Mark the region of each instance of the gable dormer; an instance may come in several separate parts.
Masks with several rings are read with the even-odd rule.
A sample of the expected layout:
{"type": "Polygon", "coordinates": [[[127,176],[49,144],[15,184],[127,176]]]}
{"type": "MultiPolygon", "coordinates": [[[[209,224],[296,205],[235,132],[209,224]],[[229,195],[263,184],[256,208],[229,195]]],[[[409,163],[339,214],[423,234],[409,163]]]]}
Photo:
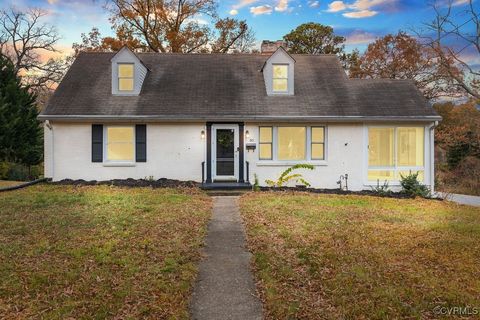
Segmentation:
{"type": "Polygon", "coordinates": [[[282,47],[279,47],[266,61],[262,69],[267,93],[268,96],[283,95],[294,95],[294,69],[295,61],[291,55],[282,47]]]}
{"type": "Polygon", "coordinates": [[[141,91],[144,80],[148,71],[148,70],[141,60],[129,49],[125,46],[117,52],[111,60],[112,80],[112,95],[139,95],[141,91]]]}

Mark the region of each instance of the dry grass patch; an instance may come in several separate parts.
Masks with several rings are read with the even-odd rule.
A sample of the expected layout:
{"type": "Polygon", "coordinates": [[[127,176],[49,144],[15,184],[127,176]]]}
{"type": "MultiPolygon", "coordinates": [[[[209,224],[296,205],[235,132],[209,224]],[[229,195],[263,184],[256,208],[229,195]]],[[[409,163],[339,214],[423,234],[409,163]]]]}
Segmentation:
{"type": "Polygon", "coordinates": [[[300,318],[305,319],[334,319],[437,318],[432,309],[438,305],[449,307],[473,306],[480,310],[480,208],[456,205],[452,203],[418,199],[393,199],[362,196],[320,195],[302,193],[250,193],[241,198],[241,209],[247,230],[249,246],[254,255],[254,267],[268,319],[300,318]]]}
{"type": "Polygon", "coordinates": [[[0,180],[0,189],[3,188],[14,186],[24,183],[25,182],[18,181],[2,180],[0,180]]]}
{"type": "Polygon", "coordinates": [[[85,187],[39,185],[30,188],[0,194],[0,319],[143,319],[188,318],[188,300],[197,269],[199,249],[203,242],[211,206],[210,198],[194,188],[190,190],[137,188],[131,189],[103,186],[85,187]]]}

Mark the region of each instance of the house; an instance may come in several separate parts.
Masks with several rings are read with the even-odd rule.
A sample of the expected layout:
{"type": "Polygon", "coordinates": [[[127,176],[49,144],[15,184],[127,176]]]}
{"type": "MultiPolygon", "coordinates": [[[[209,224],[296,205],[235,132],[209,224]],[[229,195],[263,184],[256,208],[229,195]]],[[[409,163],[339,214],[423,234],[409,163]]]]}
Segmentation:
{"type": "Polygon", "coordinates": [[[337,182],[347,175],[349,190],[362,190],[385,180],[393,187],[398,185],[400,174],[419,171],[422,182],[433,187],[434,181],[433,129],[439,117],[411,81],[387,80],[349,80],[335,55],[290,55],[280,46],[271,54],[190,54],[134,53],[125,47],[116,53],[80,53],[39,118],[45,122],[45,175],[55,180],[68,179],[101,180],[135,178],[166,178],[210,183],[227,182],[248,183],[256,175],[261,185],[267,179],[276,179],[284,169],[298,163],[310,163],[317,169],[303,173],[306,180],[317,188],[339,188],[337,182]]]}

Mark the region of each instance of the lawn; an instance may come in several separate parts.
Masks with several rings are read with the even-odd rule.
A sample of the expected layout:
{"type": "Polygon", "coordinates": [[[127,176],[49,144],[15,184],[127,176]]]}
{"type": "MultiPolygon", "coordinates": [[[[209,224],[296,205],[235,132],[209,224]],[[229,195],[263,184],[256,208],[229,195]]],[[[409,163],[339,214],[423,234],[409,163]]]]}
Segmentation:
{"type": "Polygon", "coordinates": [[[241,198],[241,208],[247,231],[248,245],[254,256],[254,267],[261,296],[264,302],[267,319],[352,319],[439,318],[437,311],[446,312],[451,307],[469,307],[470,318],[477,318],[480,307],[480,209],[441,201],[414,199],[392,199],[362,196],[318,195],[303,193],[289,193],[269,192],[247,194],[241,198]]]}
{"type": "Polygon", "coordinates": [[[2,180],[0,180],[0,189],[3,188],[19,185],[20,184],[25,182],[18,181],[2,180]]]}
{"type": "Polygon", "coordinates": [[[199,249],[202,245],[211,206],[209,197],[197,190],[135,188],[131,189],[104,186],[86,187],[38,185],[23,190],[0,193],[0,319],[177,319],[188,318],[188,301],[197,270],[197,263],[200,257],[199,249]]]}

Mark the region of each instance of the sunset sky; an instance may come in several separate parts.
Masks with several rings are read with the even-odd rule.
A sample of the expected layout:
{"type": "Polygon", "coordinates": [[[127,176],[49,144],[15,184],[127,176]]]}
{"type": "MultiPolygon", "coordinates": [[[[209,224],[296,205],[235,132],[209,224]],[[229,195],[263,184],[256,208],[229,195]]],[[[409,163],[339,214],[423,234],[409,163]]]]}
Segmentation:
{"type": "MultiPolygon", "coordinates": [[[[423,22],[429,22],[433,17],[433,13],[428,4],[431,0],[346,0],[342,1],[322,0],[223,0],[219,2],[218,14],[222,17],[233,16],[240,19],[245,19],[255,32],[258,41],[265,39],[274,40],[280,38],[301,23],[312,21],[332,26],[337,34],[347,37],[347,50],[354,48],[365,49],[366,45],[377,37],[390,33],[395,33],[400,29],[409,32],[413,28],[420,28],[423,22]]],[[[112,34],[108,19],[109,15],[103,7],[106,0],[1,0],[1,7],[6,8],[13,4],[18,8],[31,7],[39,7],[48,10],[49,14],[46,19],[57,27],[62,37],[60,47],[66,51],[70,49],[73,42],[79,42],[81,33],[89,31],[94,26],[99,28],[103,36],[112,34]]],[[[468,2],[467,0],[454,0],[456,15],[459,21],[463,21],[462,11],[468,2]]],[[[208,17],[198,16],[198,20],[209,24],[208,17]]],[[[465,56],[469,55],[469,49],[465,49],[465,56]]],[[[478,0],[474,5],[480,9],[478,0]]],[[[459,41],[453,38],[451,41],[459,41]]]]}

